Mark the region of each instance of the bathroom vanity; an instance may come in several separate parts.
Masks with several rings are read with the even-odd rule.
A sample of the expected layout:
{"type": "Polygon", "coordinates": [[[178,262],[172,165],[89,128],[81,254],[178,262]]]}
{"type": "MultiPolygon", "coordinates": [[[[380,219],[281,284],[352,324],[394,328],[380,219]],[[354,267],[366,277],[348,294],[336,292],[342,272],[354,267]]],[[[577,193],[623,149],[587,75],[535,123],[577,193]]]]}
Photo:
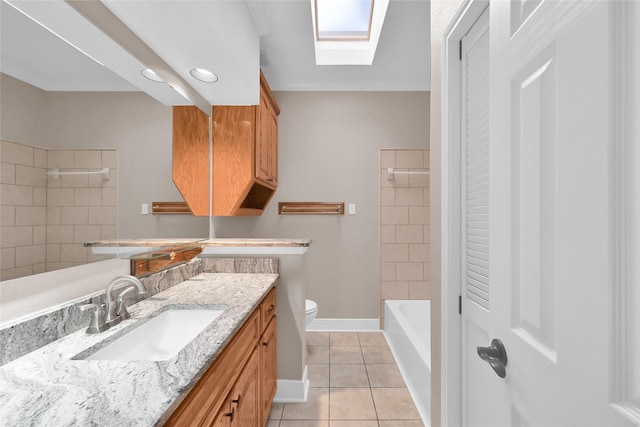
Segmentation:
{"type": "Polygon", "coordinates": [[[255,421],[248,425],[263,425],[275,392],[275,288],[278,278],[277,274],[202,273],[130,307],[131,319],[125,320],[102,333],[90,335],[80,330],[0,367],[0,418],[5,425],[96,425],[109,426],[132,425],[146,426],[161,425],[189,425],[193,421],[221,417],[229,425],[240,425],[237,420],[247,416],[255,421]],[[92,360],[88,358],[111,343],[169,309],[176,310],[224,310],[221,314],[168,360],[92,360]]]}

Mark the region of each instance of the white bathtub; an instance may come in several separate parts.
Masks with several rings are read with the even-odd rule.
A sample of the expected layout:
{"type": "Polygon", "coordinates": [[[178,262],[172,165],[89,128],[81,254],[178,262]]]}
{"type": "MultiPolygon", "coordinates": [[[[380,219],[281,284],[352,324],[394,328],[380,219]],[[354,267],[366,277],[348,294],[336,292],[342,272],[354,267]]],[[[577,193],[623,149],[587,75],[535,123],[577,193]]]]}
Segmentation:
{"type": "Polygon", "coordinates": [[[430,345],[430,300],[386,300],[385,304],[384,325],[384,333],[395,357],[398,365],[425,425],[430,425],[431,352],[430,345]]]}

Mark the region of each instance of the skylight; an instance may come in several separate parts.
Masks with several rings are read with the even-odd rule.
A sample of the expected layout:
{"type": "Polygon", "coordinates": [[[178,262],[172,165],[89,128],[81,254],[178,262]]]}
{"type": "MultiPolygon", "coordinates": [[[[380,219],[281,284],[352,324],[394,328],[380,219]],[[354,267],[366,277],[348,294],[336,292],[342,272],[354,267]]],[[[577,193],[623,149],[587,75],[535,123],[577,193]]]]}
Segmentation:
{"type": "Polygon", "coordinates": [[[373,10],[374,0],[315,0],[316,15],[316,40],[369,40],[370,36],[372,14],[373,10]]]}
{"type": "Polygon", "coordinates": [[[371,65],[373,61],[389,1],[390,0],[310,0],[312,12],[316,65],[371,65]]]}

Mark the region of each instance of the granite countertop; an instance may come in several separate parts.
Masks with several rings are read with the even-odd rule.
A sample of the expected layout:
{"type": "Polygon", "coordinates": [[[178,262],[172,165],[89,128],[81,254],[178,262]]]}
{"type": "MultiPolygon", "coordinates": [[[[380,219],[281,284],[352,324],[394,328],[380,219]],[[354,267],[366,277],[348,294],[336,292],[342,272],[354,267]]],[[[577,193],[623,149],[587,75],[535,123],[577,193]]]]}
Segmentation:
{"type": "Polygon", "coordinates": [[[268,291],[279,277],[275,274],[244,274],[204,273],[187,280],[165,291],[129,307],[132,317],[100,334],[88,335],[83,329],[0,367],[0,419],[3,425],[41,425],[70,426],[85,425],[118,426],[126,425],[147,426],[159,425],[166,421],[268,291]],[[144,361],[72,360],[77,356],[90,354],[132,329],[139,320],[168,308],[218,308],[227,305],[226,310],[172,359],[158,362],[144,361]]]}
{"type": "Polygon", "coordinates": [[[311,243],[310,239],[259,238],[229,238],[201,239],[193,238],[189,239],[185,238],[165,239],[123,239],[107,240],[87,242],[83,245],[87,247],[167,247],[190,244],[196,245],[207,246],[223,247],[227,246],[232,247],[308,247],[311,243]]]}

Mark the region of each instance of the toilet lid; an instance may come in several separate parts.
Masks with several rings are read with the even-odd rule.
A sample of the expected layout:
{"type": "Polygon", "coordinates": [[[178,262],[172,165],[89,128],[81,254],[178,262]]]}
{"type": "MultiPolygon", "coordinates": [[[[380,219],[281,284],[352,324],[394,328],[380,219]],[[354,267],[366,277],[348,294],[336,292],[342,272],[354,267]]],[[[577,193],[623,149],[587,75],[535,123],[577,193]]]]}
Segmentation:
{"type": "Polygon", "coordinates": [[[317,309],[317,303],[314,301],[307,299],[305,301],[305,309],[306,313],[314,311],[318,310],[317,309]]]}

